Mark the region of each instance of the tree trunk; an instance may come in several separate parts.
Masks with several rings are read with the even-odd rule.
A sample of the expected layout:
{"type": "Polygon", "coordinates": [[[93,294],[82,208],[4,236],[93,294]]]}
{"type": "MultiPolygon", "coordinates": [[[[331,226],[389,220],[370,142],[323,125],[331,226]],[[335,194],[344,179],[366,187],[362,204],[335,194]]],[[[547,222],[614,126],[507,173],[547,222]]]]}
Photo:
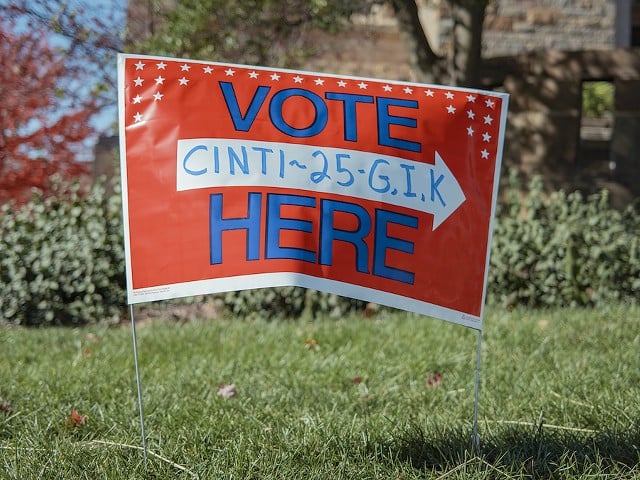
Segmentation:
{"type": "Polygon", "coordinates": [[[399,24],[401,34],[408,48],[410,57],[410,61],[414,69],[418,74],[418,80],[427,83],[445,83],[449,77],[446,66],[446,59],[436,54],[431,47],[420,20],[419,15],[418,7],[415,0],[392,0],[392,4],[394,12],[399,24]]]}
{"type": "Polygon", "coordinates": [[[453,83],[460,86],[469,87],[475,87],[479,86],[482,49],[482,34],[487,0],[452,0],[454,26],[453,31],[453,83]]]}
{"type": "Polygon", "coordinates": [[[449,0],[452,10],[454,24],[453,31],[453,56],[452,61],[435,53],[431,47],[425,34],[424,28],[420,21],[417,0],[391,0],[400,27],[401,33],[409,49],[411,63],[422,82],[456,85],[471,87],[478,86],[481,60],[482,30],[486,7],[488,0],[449,0]]]}

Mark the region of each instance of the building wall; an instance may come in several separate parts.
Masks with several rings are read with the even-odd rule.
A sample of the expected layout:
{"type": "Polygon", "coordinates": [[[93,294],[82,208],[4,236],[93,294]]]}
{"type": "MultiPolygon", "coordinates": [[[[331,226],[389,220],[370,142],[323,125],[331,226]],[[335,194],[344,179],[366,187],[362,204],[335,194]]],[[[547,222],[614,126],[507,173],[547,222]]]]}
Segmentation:
{"type": "MultiPolygon", "coordinates": [[[[611,49],[616,47],[616,28],[620,28],[620,18],[629,20],[630,13],[620,6],[631,0],[492,0],[487,7],[483,35],[483,57],[488,58],[517,55],[538,50],[555,50],[566,51],[611,49]]],[[[312,67],[319,67],[332,72],[370,75],[381,72],[388,78],[410,80],[417,77],[408,64],[409,60],[405,44],[400,37],[399,28],[389,5],[376,7],[371,15],[355,19],[354,26],[334,37],[319,33],[318,52],[308,64],[312,67]]],[[[420,16],[433,49],[443,56],[450,55],[453,23],[448,2],[444,0],[417,0],[420,7],[420,16]]]]}
{"type": "Polygon", "coordinates": [[[640,48],[565,52],[554,50],[531,52],[516,56],[493,58],[484,62],[484,76],[490,84],[499,85],[511,95],[504,155],[505,164],[517,167],[526,173],[541,173],[556,186],[570,189],[579,188],[588,192],[603,188],[609,189],[616,204],[621,207],[640,197],[640,48]],[[586,81],[610,81],[615,89],[611,138],[606,140],[586,139],[580,135],[582,84],[586,81]]]}
{"type": "MultiPolygon", "coordinates": [[[[631,24],[628,33],[633,30],[634,12],[640,12],[640,0],[493,0],[487,8],[483,41],[485,88],[503,88],[511,97],[505,156],[505,162],[529,173],[542,173],[556,185],[590,190],[603,187],[610,188],[620,205],[640,196],[640,80],[640,50],[613,49],[620,43],[621,25],[631,24]],[[608,144],[580,142],[581,88],[583,80],[612,80],[616,91],[613,133],[608,144]]],[[[349,29],[335,35],[317,32],[316,50],[304,68],[334,73],[413,81],[418,77],[410,65],[408,52],[390,7],[382,5],[370,15],[356,18],[349,29]]],[[[446,0],[419,0],[421,19],[434,49],[445,55],[450,54],[452,22],[446,0]]],[[[148,0],[136,3],[135,18],[141,35],[153,27],[153,19],[145,22],[144,17],[152,13],[148,0]]]]}
{"type": "MultiPolygon", "coordinates": [[[[604,188],[609,189],[615,203],[622,206],[640,197],[640,82],[640,49],[616,49],[616,29],[622,19],[630,20],[631,2],[623,0],[493,0],[487,10],[483,41],[484,70],[484,88],[499,88],[511,94],[504,162],[528,174],[541,173],[554,187],[579,188],[586,192],[604,188]],[[582,84],[588,80],[611,81],[616,89],[611,138],[606,140],[581,139],[582,84]]],[[[352,29],[318,43],[325,49],[309,63],[309,68],[341,73],[414,81],[418,76],[410,69],[408,53],[390,8],[381,7],[370,17],[360,19],[352,29]]],[[[438,30],[432,45],[444,56],[449,52],[452,23],[446,2],[437,0],[421,1],[421,17],[427,31],[438,30]]]]}
{"type": "Polygon", "coordinates": [[[615,30],[616,18],[616,2],[612,0],[500,0],[490,3],[486,13],[483,46],[483,52],[486,57],[513,55],[535,50],[559,50],[566,51],[608,49],[616,46],[615,30]]]}

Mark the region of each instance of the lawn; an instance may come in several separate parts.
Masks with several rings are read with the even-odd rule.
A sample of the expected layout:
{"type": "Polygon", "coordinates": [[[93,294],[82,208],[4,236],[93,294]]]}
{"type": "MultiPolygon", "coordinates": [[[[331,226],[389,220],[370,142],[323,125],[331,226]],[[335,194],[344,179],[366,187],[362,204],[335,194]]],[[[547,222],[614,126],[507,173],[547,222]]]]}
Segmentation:
{"type": "Polygon", "coordinates": [[[90,327],[84,328],[0,329],[0,479],[323,479],[359,479],[640,478],[640,306],[614,305],[600,310],[566,309],[539,311],[489,309],[483,334],[479,417],[480,451],[473,450],[471,439],[477,332],[470,329],[406,313],[381,313],[378,317],[267,322],[224,319],[178,324],[169,320],[140,324],[137,330],[149,455],[146,464],[142,452],[130,327],[90,327]]]}

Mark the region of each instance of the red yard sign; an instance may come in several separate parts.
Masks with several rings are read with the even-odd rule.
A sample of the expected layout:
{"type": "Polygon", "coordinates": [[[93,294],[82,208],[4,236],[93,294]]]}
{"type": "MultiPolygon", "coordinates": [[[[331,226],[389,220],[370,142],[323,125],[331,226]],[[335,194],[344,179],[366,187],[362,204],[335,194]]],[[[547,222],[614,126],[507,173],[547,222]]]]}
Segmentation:
{"type": "Polygon", "coordinates": [[[507,95],[494,92],[257,67],[125,54],[119,56],[119,101],[128,303],[269,286],[296,285],[335,293],[425,314],[481,330],[489,251],[507,109],[507,95]]]}

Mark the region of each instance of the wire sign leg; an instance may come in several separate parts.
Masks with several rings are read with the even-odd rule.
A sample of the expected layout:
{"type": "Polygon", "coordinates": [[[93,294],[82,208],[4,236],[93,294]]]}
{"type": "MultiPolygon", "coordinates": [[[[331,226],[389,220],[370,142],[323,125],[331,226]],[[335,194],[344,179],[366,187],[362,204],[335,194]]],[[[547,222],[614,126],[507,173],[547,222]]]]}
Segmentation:
{"type": "Polygon", "coordinates": [[[138,401],[140,419],[140,423],[142,439],[143,452],[145,467],[147,464],[147,453],[146,436],[144,420],[143,400],[141,378],[138,357],[138,353],[135,321],[134,316],[133,303],[130,306],[130,315],[132,326],[132,335],[136,378],[138,401]]]}
{"type": "Polygon", "coordinates": [[[480,450],[480,440],[478,430],[478,406],[479,400],[480,378],[481,351],[482,341],[482,331],[478,330],[477,344],[476,367],[474,395],[473,420],[472,435],[473,447],[477,455],[480,450]]]}

